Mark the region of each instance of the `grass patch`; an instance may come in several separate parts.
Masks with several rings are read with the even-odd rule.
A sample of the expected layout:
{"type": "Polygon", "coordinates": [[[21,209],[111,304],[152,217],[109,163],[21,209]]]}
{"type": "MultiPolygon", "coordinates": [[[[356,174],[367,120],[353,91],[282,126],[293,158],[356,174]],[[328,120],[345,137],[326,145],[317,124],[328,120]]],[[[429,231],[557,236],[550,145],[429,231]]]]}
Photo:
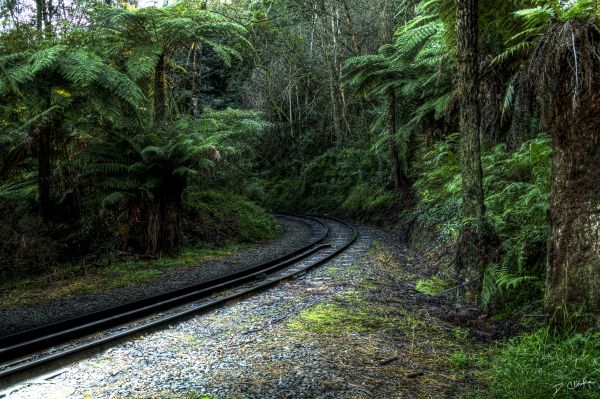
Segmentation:
{"type": "Polygon", "coordinates": [[[451,368],[456,370],[465,369],[469,364],[469,358],[467,354],[463,351],[461,350],[453,353],[451,355],[449,359],[449,363],[451,368]]]}
{"type": "Polygon", "coordinates": [[[287,324],[292,329],[314,332],[341,333],[352,332],[358,332],[360,333],[373,331],[379,324],[366,311],[362,310],[352,312],[337,304],[330,303],[328,304],[320,304],[303,311],[294,319],[287,324]]]}
{"type": "Polygon", "coordinates": [[[502,399],[567,398],[600,398],[600,333],[577,334],[568,338],[552,336],[547,329],[542,329],[514,340],[491,361],[489,370],[483,373],[489,382],[490,393],[488,397],[502,399]]]}
{"type": "Polygon", "coordinates": [[[221,248],[199,247],[187,248],[181,251],[180,255],[171,257],[164,257],[153,260],[137,260],[111,261],[108,257],[92,264],[86,263],[69,264],[63,265],[50,273],[34,278],[26,278],[3,283],[0,287],[0,307],[13,307],[34,304],[44,300],[55,299],[77,294],[99,292],[108,289],[122,287],[156,280],[177,268],[187,268],[196,266],[200,263],[209,261],[233,254],[249,244],[228,244],[221,248]]]}
{"type": "Polygon", "coordinates": [[[325,270],[324,273],[328,276],[334,276],[341,272],[343,269],[342,267],[335,265],[333,265],[325,270]]]}
{"type": "Polygon", "coordinates": [[[390,324],[392,320],[388,317],[382,316],[375,310],[368,307],[364,302],[362,295],[358,291],[350,290],[337,295],[336,302],[330,303],[319,304],[301,312],[288,323],[288,327],[297,330],[311,332],[342,333],[367,333],[380,330],[390,324]]]}
{"type": "Polygon", "coordinates": [[[434,276],[428,279],[421,279],[416,282],[415,290],[419,292],[427,295],[434,296],[439,294],[445,290],[449,286],[448,282],[438,276],[434,276]]]}

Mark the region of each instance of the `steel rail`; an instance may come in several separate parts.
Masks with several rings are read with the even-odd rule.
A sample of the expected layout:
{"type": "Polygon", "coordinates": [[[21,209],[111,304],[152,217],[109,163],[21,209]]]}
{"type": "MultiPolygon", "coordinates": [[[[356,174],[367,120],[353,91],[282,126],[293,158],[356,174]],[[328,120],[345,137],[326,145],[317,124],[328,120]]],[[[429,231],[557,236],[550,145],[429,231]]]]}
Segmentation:
{"type": "MultiPolygon", "coordinates": [[[[67,325],[70,320],[83,320],[87,323],[62,330],[58,330],[45,335],[39,335],[44,327],[26,331],[27,336],[36,336],[27,341],[18,342],[0,351],[3,359],[0,372],[0,381],[4,379],[78,353],[154,328],[160,325],[211,309],[227,302],[267,288],[293,276],[307,271],[330,260],[355,242],[358,236],[356,230],[347,223],[335,218],[326,218],[343,225],[351,231],[351,236],[345,243],[323,258],[277,278],[265,281],[233,294],[222,296],[198,306],[190,308],[108,336],[103,337],[84,344],[26,362],[21,361],[24,355],[53,346],[58,342],[63,343],[75,337],[79,337],[137,320],[144,316],[151,314],[202,298],[206,298],[208,293],[214,293],[225,288],[254,280],[258,277],[277,271],[317,253],[322,249],[331,246],[331,244],[320,244],[331,231],[315,217],[295,214],[280,214],[284,216],[291,216],[301,218],[308,218],[319,223],[325,227],[325,234],[304,247],[304,252],[294,251],[293,255],[286,254],[284,261],[277,263],[281,258],[249,269],[245,273],[240,272],[198,285],[203,287],[196,290],[187,291],[178,297],[164,298],[164,294],[159,295],[164,300],[138,308],[132,308],[120,314],[115,314],[103,320],[96,320],[87,318],[99,312],[51,324],[53,329],[67,325]],[[8,362],[4,361],[5,355],[11,356],[8,362]],[[258,268],[266,264],[268,267],[258,268]],[[224,279],[234,276],[228,280],[224,279]]],[[[135,301],[130,304],[140,303],[144,301],[135,301]]],[[[17,333],[10,336],[17,338],[17,333]]]]}
{"type": "MultiPolygon", "coordinates": [[[[93,312],[44,325],[12,334],[0,337],[0,358],[3,363],[13,358],[17,355],[26,355],[37,349],[59,343],[59,338],[63,332],[66,341],[75,337],[77,330],[74,326],[83,326],[94,325],[99,326],[98,321],[112,319],[116,322],[122,319],[117,316],[122,314],[141,315],[144,310],[151,312],[152,306],[156,304],[156,310],[160,310],[169,305],[178,305],[176,299],[180,297],[187,299],[193,298],[195,293],[207,293],[211,287],[221,287],[229,282],[237,282],[240,278],[277,265],[286,265],[290,262],[297,261],[301,255],[310,255],[310,251],[318,244],[324,241],[329,232],[327,227],[315,218],[305,218],[319,224],[322,230],[320,234],[303,246],[275,259],[255,265],[243,270],[201,283],[192,285],[149,297],[106,308],[93,312]],[[31,342],[31,350],[27,344],[31,342]]],[[[293,216],[299,219],[298,215],[280,215],[286,217],[293,216]]]]}

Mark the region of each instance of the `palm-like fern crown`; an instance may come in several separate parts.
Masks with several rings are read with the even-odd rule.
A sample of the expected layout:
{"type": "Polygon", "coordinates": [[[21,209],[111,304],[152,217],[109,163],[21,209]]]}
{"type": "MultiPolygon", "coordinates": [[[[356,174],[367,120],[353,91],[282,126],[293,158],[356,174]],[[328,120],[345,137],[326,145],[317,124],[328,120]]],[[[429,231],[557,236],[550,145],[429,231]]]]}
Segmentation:
{"type": "Polygon", "coordinates": [[[366,55],[354,57],[349,59],[345,62],[343,71],[345,80],[349,86],[354,87],[359,94],[366,96],[381,96],[392,90],[396,89],[400,83],[400,80],[403,78],[402,71],[395,68],[390,56],[390,52],[393,54],[395,50],[391,45],[385,45],[380,48],[378,54],[374,55],[366,55]]]}
{"type": "Polygon", "coordinates": [[[155,128],[149,131],[111,131],[108,136],[98,141],[84,150],[84,174],[93,178],[94,183],[98,181],[106,194],[102,201],[104,205],[113,205],[124,200],[143,197],[152,198],[167,189],[175,182],[183,188],[187,183],[187,179],[200,173],[210,170],[222,156],[237,155],[244,151],[245,143],[264,130],[266,126],[257,112],[227,109],[223,111],[206,110],[200,119],[179,118],[167,127],[155,128]]]}
{"type": "Polygon", "coordinates": [[[63,159],[72,158],[72,154],[65,154],[76,149],[75,142],[81,141],[82,129],[73,129],[76,125],[87,124],[93,127],[85,132],[96,130],[102,120],[115,122],[123,119],[124,104],[135,111],[141,104],[144,97],[139,87],[125,74],[120,72],[105,62],[100,57],[83,45],[72,47],[58,40],[54,43],[44,42],[35,49],[10,53],[0,56],[0,97],[7,106],[2,108],[2,119],[8,123],[0,136],[0,160],[3,171],[1,179],[9,176],[18,176],[17,180],[2,189],[3,195],[20,193],[29,199],[36,193],[35,174],[28,156],[34,152],[44,126],[55,125],[51,138],[55,153],[65,152],[63,159]]]}
{"type": "MultiPolygon", "coordinates": [[[[57,116],[75,101],[79,101],[84,97],[93,97],[97,93],[107,97],[114,97],[133,107],[139,106],[144,98],[138,86],[124,74],[113,68],[91,51],[84,47],[74,49],[64,44],[57,44],[50,47],[35,51],[18,52],[0,57],[0,96],[9,97],[38,110],[35,119],[57,116]],[[34,106],[37,101],[38,107],[34,106]]],[[[98,106],[96,110],[102,112],[103,107],[98,106]]],[[[32,119],[28,124],[35,123],[32,119]]]]}
{"type": "Polygon", "coordinates": [[[568,65],[572,71],[573,107],[577,107],[582,93],[590,89],[595,66],[600,58],[598,51],[598,32],[600,32],[600,9],[596,0],[536,0],[525,2],[517,2],[523,7],[513,13],[513,19],[519,22],[518,27],[506,42],[506,49],[495,58],[493,63],[505,65],[512,69],[513,76],[509,82],[504,101],[505,110],[512,106],[515,86],[519,84],[537,92],[543,109],[553,108],[545,106],[552,100],[549,94],[555,85],[556,75],[561,73],[563,65],[568,65]]]}
{"type": "Polygon", "coordinates": [[[133,79],[137,80],[151,75],[161,56],[171,55],[179,49],[194,43],[209,45],[227,66],[231,64],[232,59],[241,57],[236,47],[243,44],[249,44],[244,35],[246,31],[243,26],[232,22],[222,15],[205,10],[199,2],[185,0],[166,7],[124,8],[107,7],[100,10],[100,21],[109,51],[114,57],[126,59],[125,65],[128,73],[133,79]]]}

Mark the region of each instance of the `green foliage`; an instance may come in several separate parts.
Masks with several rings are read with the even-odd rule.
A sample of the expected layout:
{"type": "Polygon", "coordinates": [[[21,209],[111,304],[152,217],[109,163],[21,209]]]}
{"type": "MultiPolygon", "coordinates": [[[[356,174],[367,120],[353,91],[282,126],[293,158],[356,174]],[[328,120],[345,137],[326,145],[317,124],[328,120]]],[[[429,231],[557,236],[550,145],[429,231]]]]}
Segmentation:
{"type": "Polygon", "coordinates": [[[83,154],[86,161],[84,167],[85,173],[99,183],[104,193],[102,204],[110,207],[125,201],[149,201],[158,200],[170,190],[175,190],[171,194],[177,197],[187,185],[189,177],[199,174],[201,170],[214,166],[216,159],[216,144],[225,137],[223,133],[200,130],[195,120],[181,119],[165,130],[159,129],[131,134],[113,131],[102,141],[87,148],[83,154]]]}
{"type": "Polygon", "coordinates": [[[457,352],[453,352],[449,359],[450,367],[454,369],[465,369],[469,364],[469,359],[467,354],[463,351],[455,351],[457,352]]]}
{"type": "Polygon", "coordinates": [[[322,155],[311,160],[302,170],[300,175],[303,181],[305,201],[307,207],[314,209],[335,209],[339,207],[344,199],[343,193],[349,193],[353,186],[359,182],[361,178],[366,175],[365,165],[363,161],[363,155],[360,151],[351,149],[343,149],[341,150],[333,149],[326,152],[322,155]]]}
{"type": "Polygon", "coordinates": [[[448,282],[440,277],[438,276],[434,276],[428,279],[421,279],[416,282],[415,289],[419,292],[428,295],[434,296],[439,294],[447,288],[448,288],[448,282]]]}
{"type": "Polygon", "coordinates": [[[376,187],[366,183],[360,183],[354,186],[341,204],[339,209],[346,214],[359,216],[364,215],[370,218],[375,218],[377,214],[394,206],[396,202],[396,197],[394,193],[386,190],[382,187],[376,187]]]}
{"type": "Polygon", "coordinates": [[[525,399],[546,398],[597,398],[600,393],[600,334],[592,332],[584,334],[578,334],[568,337],[551,335],[547,329],[542,329],[515,339],[492,360],[490,369],[483,374],[489,381],[489,390],[488,398],[525,399]]]}
{"type": "Polygon", "coordinates": [[[367,333],[380,330],[386,326],[392,324],[392,319],[381,314],[369,308],[362,297],[360,293],[353,291],[348,291],[341,294],[337,297],[335,302],[318,304],[302,311],[288,323],[289,327],[296,330],[318,333],[338,334],[353,333],[367,333]]]}
{"type": "Polygon", "coordinates": [[[457,153],[458,135],[451,135],[443,142],[436,143],[420,157],[420,168],[424,171],[414,185],[420,200],[420,205],[416,213],[420,213],[420,222],[427,228],[435,227],[440,229],[448,238],[454,238],[458,235],[460,224],[459,216],[461,203],[461,185],[460,166],[457,153]]]}
{"type": "MultiPolygon", "coordinates": [[[[545,268],[546,245],[548,233],[548,220],[550,181],[550,143],[548,138],[541,137],[525,143],[519,150],[509,154],[503,145],[498,146],[482,155],[484,171],[484,185],[487,214],[504,244],[500,263],[487,268],[484,280],[483,302],[488,305],[498,305],[508,302],[516,304],[541,298],[545,268]]],[[[418,209],[423,212],[420,222],[426,226],[435,226],[451,238],[456,237],[460,227],[461,182],[459,162],[456,152],[456,136],[450,136],[446,142],[436,144],[423,155],[420,167],[424,171],[415,186],[421,201],[418,209]]]]}
{"type": "MultiPolygon", "coordinates": [[[[246,29],[241,25],[218,13],[206,10],[206,6],[199,2],[182,0],[168,6],[160,7],[98,7],[94,16],[96,21],[96,33],[101,37],[104,50],[109,56],[123,64],[128,74],[136,81],[146,86],[148,95],[153,94],[155,117],[164,118],[165,114],[157,114],[158,107],[168,106],[169,115],[173,117],[177,112],[176,108],[189,110],[189,104],[171,104],[172,87],[164,82],[164,75],[183,74],[189,80],[194,78],[195,71],[188,61],[181,63],[179,53],[183,51],[196,52],[198,48],[204,47],[219,59],[229,69],[234,60],[241,60],[240,48],[252,45],[245,39],[246,29]],[[154,79],[154,85],[148,85],[148,79],[154,79]]],[[[165,113],[161,107],[160,112],[165,113]]]]}
{"type": "Polygon", "coordinates": [[[386,190],[387,174],[388,166],[380,161],[373,153],[355,149],[331,149],[302,166],[298,176],[275,180],[255,180],[247,187],[247,191],[254,199],[278,209],[301,209],[316,212],[331,212],[376,221],[394,206],[397,199],[394,193],[386,190]]]}
{"type": "Polygon", "coordinates": [[[226,241],[243,242],[254,242],[274,238],[279,234],[280,230],[274,218],[263,209],[242,196],[231,191],[217,191],[213,190],[203,191],[195,189],[188,189],[184,195],[184,203],[187,208],[187,214],[192,222],[187,223],[186,233],[188,240],[215,243],[226,241]]]}
{"type": "MultiPolygon", "coordinates": [[[[246,29],[223,15],[206,10],[206,5],[193,1],[181,1],[167,7],[114,7],[96,3],[86,9],[77,9],[79,21],[60,21],[61,27],[43,20],[44,32],[27,31],[31,35],[19,37],[24,31],[15,17],[0,35],[0,97],[2,101],[0,108],[0,197],[22,218],[36,217],[36,203],[46,202],[48,207],[39,206],[47,223],[43,238],[61,248],[53,259],[39,268],[50,267],[58,257],[61,262],[74,256],[94,256],[115,250],[151,248],[149,242],[167,234],[176,247],[179,234],[177,230],[183,190],[190,185],[200,185],[204,188],[234,186],[233,177],[240,179],[251,173],[257,139],[267,126],[257,112],[229,109],[218,111],[205,109],[200,118],[178,117],[176,108],[170,109],[169,125],[152,124],[150,97],[158,98],[151,82],[162,59],[166,102],[170,101],[172,88],[182,76],[188,79],[198,71],[186,71],[190,64],[183,54],[190,48],[199,49],[199,58],[207,54],[227,67],[240,58],[240,50],[250,46],[244,37],[246,29]],[[136,237],[140,247],[130,247],[128,237],[136,237]]],[[[14,235],[34,235],[28,228],[5,233],[9,242],[14,235]]]]}

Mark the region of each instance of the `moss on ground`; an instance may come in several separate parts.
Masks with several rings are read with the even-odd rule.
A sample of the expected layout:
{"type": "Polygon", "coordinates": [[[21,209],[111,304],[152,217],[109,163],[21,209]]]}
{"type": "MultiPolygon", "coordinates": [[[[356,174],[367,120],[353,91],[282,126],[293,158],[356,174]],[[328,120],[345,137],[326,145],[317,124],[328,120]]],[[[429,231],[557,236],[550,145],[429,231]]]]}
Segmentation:
{"type": "Polygon", "coordinates": [[[343,270],[343,268],[337,265],[332,265],[325,270],[325,274],[328,276],[334,276],[336,275],[343,270]]]}
{"type": "Polygon", "coordinates": [[[338,294],[331,302],[321,303],[302,311],[295,317],[288,322],[288,327],[295,330],[303,332],[318,333],[322,332],[335,334],[356,333],[366,333],[388,329],[395,326],[395,321],[386,315],[381,307],[374,306],[366,301],[362,293],[358,290],[351,289],[338,294]]]}
{"type": "Polygon", "coordinates": [[[434,276],[427,279],[421,279],[416,282],[415,289],[419,292],[428,295],[433,296],[437,295],[441,293],[451,285],[445,280],[438,276],[434,276]]]}
{"type": "Polygon", "coordinates": [[[335,358],[349,370],[362,370],[359,376],[353,374],[357,384],[367,384],[388,381],[371,394],[379,397],[395,397],[408,393],[415,397],[460,397],[482,389],[483,381],[477,378],[476,371],[483,364],[481,360],[489,355],[490,347],[474,341],[467,330],[452,325],[432,315],[429,303],[416,301],[413,288],[420,279],[431,293],[439,290],[443,282],[441,278],[426,279],[410,253],[398,257],[388,244],[378,243],[367,253],[368,264],[360,266],[360,272],[352,276],[351,288],[324,302],[304,310],[288,322],[289,334],[304,342],[317,341],[326,352],[335,354],[335,358]]]}

